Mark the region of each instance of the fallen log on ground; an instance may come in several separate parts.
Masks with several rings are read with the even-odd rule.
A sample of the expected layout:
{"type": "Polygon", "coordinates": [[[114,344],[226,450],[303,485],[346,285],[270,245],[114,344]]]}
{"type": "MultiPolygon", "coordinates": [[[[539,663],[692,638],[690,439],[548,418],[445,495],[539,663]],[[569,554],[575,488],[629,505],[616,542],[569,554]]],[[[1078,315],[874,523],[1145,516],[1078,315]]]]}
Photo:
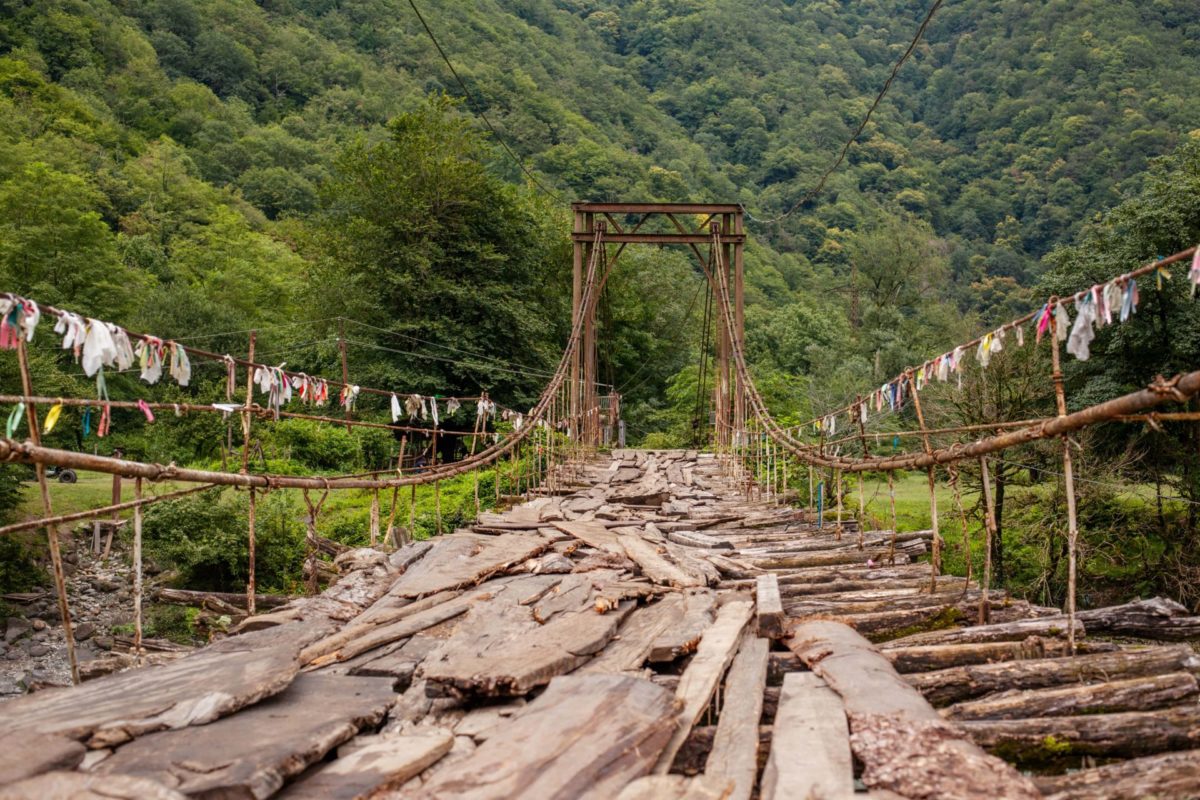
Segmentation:
{"type": "Polygon", "coordinates": [[[808,622],[796,626],[786,644],[843,699],[850,725],[852,750],[864,767],[863,780],[869,788],[888,790],[910,797],[973,798],[1041,798],[1032,782],[999,759],[989,756],[950,727],[914,688],[905,683],[885,658],[860,635],[844,624],[829,622],[808,622]]]}
{"type": "MultiPolygon", "coordinates": [[[[207,599],[214,599],[242,609],[247,608],[247,596],[243,593],[211,592],[166,588],[157,588],[152,593],[152,598],[161,602],[199,606],[207,599]]],[[[283,605],[293,599],[286,595],[262,594],[255,594],[256,609],[263,610],[274,608],[283,605]]]]}

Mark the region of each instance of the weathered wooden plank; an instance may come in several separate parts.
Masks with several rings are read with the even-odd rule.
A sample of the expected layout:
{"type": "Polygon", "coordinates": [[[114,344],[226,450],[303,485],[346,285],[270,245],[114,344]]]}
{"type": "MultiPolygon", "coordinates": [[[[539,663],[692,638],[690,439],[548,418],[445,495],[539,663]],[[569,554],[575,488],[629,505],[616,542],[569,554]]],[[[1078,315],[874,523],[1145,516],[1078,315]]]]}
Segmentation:
{"type": "Polygon", "coordinates": [[[676,721],[676,728],[654,768],[655,774],[664,774],[669,771],[675,755],[711,699],[736,650],[742,631],[753,612],[753,603],[745,600],[736,600],[726,604],[720,609],[714,622],[701,639],[695,655],[683,673],[675,695],[682,705],[676,721]]]}
{"type": "Polygon", "coordinates": [[[646,660],[655,663],[670,662],[695,651],[704,633],[712,623],[715,614],[716,594],[706,589],[687,591],[683,595],[683,612],[676,624],[667,627],[654,639],[646,660]]]}
{"type": "Polygon", "coordinates": [[[699,587],[706,586],[708,582],[704,575],[690,568],[686,561],[673,555],[667,546],[654,544],[635,533],[627,533],[618,528],[620,543],[626,555],[638,565],[644,575],[655,583],[680,588],[699,587]]]}
{"type": "Polygon", "coordinates": [[[0,800],[186,800],[186,796],[148,779],[129,776],[109,776],[75,772],[55,771],[0,787],[0,800]]]}
{"type": "Polygon", "coordinates": [[[360,636],[349,640],[337,649],[313,660],[312,667],[321,666],[325,664],[342,662],[361,654],[414,635],[428,628],[454,618],[466,612],[471,606],[471,599],[453,599],[412,614],[390,624],[379,626],[360,636]]]}
{"type": "Polygon", "coordinates": [[[1195,798],[1200,796],[1200,749],[1127,760],[1095,768],[1080,770],[1066,774],[1035,778],[1036,783],[1049,800],[1147,800],[1151,798],[1195,798]]]}
{"type": "Polygon", "coordinates": [[[778,581],[778,577],[774,574],[767,574],[756,577],[756,602],[758,635],[765,638],[774,639],[782,638],[784,631],[784,617],[778,581]]]}
{"type": "Polygon", "coordinates": [[[8,732],[34,732],[67,736],[95,748],[116,745],[146,733],[207,723],[279,692],[290,684],[298,672],[298,651],[328,630],[303,623],[290,623],[222,640],[168,664],[112,675],[68,689],[47,690],[0,704],[0,728],[8,732]]]}
{"type": "Polygon", "coordinates": [[[322,758],[330,750],[355,735],[361,727],[378,724],[396,698],[389,679],[304,674],[280,694],[228,718],[207,725],[150,734],[120,748],[94,768],[97,773],[107,775],[130,775],[148,778],[186,795],[266,798],[278,791],[286,780],[322,758]]]}
{"type": "Polygon", "coordinates": [[[552,542],[540,535],[515,533],[496,536],[487,536],[460,533],[438,539],[434,548],[405,572],[387,593],[395,597],[414,599],[439,592],[476,585],[486,579],[546,550],[552,542]]]}
{"type": "Polygon", "coordinates": [[[331,762],[311,768],[296,781],[288,786],[277,796],[285,800],[355,800],[373,792],[396,788],[421,772],[449,752],[454,740],[453,734],[439,729],[428,729],[421,732],[392,737],[362,737],[376,740],[357,748],[331,762]]]}
{"type": "Polygon", "coordinates": [[[1181,706],[1153,711],[1010,720],[961,721],[956,724],[981,746],[1024,764],[1053,762],[1067,752],[1072,756],[1128,757],[1153,754],[1167,750],[1200,748],[1200,705],[1189,703],[1181,706]]]}
{"type": "Polygon", "coordinates": [[[1200,616],[1192,616],[1182,604],[1165,598],[1155,597],[1122,605],[1081,611],[1076,615],[1092,631],[1172,641],[1200,639],[1200,616]]]}
{"type": "Polygon", "coordinates": [[[775,720],[770,754],[763,775],[760,796],[763,800],[850,800],[854,793],[853,766],[848,725],[843,701],[822,679],[812,673],[792,673],[785,676],[775,720]]]}
{"type": "Polygon", "coordinates": [[[851,749],[864,766],[863,781],[869,788],[890,790],[909,797],[970,798],[985,797],[1027,800],[1041,797],[1031,782],[1006,763],[984,753],[947,724],[917,691],[904,682],[884,657],[859,634],[838,622],[815,621],[796,625],[787,645],[843,699],[851,727],[851,749]]]}
{"type": "Polygon", "coordinates": [[[943,716],[954,720],[1009,719],[1103,713],[1160,708],[1194,698],[1200,691],[1195,677],[1188,673],[1177,673],[1035,690],[1015,690],[952,705],[942,710],[943,716]]]}
{"type": "Polygon", "coordinates": [[[1200,672],[1200,656],[1186,644],[1135,650],[1020,661],[960,666],[907,676],[906,680],[936,706],[946,705],[1005,690],[1041,689],[1064,684],[1143,677],[1181,671],[1200,672]]]}
{"type": "Polygon", "coordinates": [[[707,761],[706,774],[730,779],[732,785],[726,796],[731,800],[749,800],[754,789],[758,770],[758,734],[766,682],[769,645],[767,639],[745,636],[729,670],[722,695],[725,699],[721,709],[712,750],[707,761]]]}
{"type": "Polygon", "coordinates": [[[674,718],[674,701],[670,692],[648,681],[623,675],[593,674],[560,676],[507,727],[503,736],[491,737],[451,770],[439,770],[428,783],[411,795],[426,800],[489,800],[561,798],[612,800],[628,782],[647,773],[669,738],[674,718]]]}
{"type": "Polygon", "coordinates": [[[620,628],[616,636],[591,660],[580,668],[580,672],[626,672],[640,669],[646,661],[652,647],[660,634],[678,627],[684,616],[684,602],[682,594],[672,593],[649,605],[634,610],[620,628]]]}
{"type": "Polygon", "coordinates": [[[732,783],[722,775],[703,775],[692,777],[681,775],[668,774],[647,776],[640,778],[626,786],[616,800],[725,800],[734,796],[731,792],[732,783]]]}
{"type": "Polygon", "coordinates": [[[87,751],[80,743],[67,737],[26,732],[0,734],[0,786],[40,774],[56,770],[71,770],[82,761],[87,751]]]}

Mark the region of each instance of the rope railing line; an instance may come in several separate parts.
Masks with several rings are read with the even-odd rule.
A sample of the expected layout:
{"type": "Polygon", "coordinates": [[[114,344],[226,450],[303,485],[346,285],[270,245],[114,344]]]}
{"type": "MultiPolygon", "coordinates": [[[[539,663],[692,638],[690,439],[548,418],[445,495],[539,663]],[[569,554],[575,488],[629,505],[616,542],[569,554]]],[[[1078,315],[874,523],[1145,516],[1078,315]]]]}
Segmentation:
{"type": "MultiPolygon", "coordinates": [[[[92,398],[81,398],[0,394],[0,403],[30,402],[47,405],[61,405],[65,407],[93,407],[104,405],[120,409],[141,410],[143,405],[152,410],[207,413],[238,414],[246,409],[241,404],[234,409],[221,408],[214,404],[202,404],[182,402],[152,401],[103,401],[92,398]]],[[[435,431],[440,435],[470,436],[477,435],[479,431],[464,431],[441,428],[409,426],[352,419],[336,418],[281,410],[278,416],[323,422],[339,426],[364,427],[431,434],[435,431]]],[[[252,404],[249,409],[256,417],[270,419],[275,414],[272,410],[258,404],[252,404]]]]}
{"type": "MultiPolygon", "coordinates": [[[[1135,269],[1116,276],[1098,285],[1106,285],[1112,283],[1125,283],[1192,257],[1196,254],[1197,247],[1192,247],[1162,258],[1145,264],[1135,269]]],[[[990,334],[1014,329],[1035,319],[1046,305],[1044,304],[1022,316],[992,328],[969,341],[949,348],[939,355],[944,355],[960,349],[966,354],[969,349],[977,346],[990,334]]],[[[822,421],[830,416],[839,415],[855,410],[859,404],[857,400],[815,417],[795,427],[801,427],[822,421]]],[[[1049,297],[1047,303],[1070,301],[1078,301],[1093,290],[1091,286],[1069,295],[1049,297]]],[[[880,385],[887,385],[897,381],[909,379],[915,368],[910,366],[880,385]]],[[[930,363],[931,359],[927,359],[918,366],[930,363]]]]}
{"type": "MultiPolygon", "coordinates": [[[[925,468],[985,455],[1040,439],[1060,437],[1095,423],[1112,420],[1123,415],[1136,414],[1165,403],[1185,401],[1200,392],[1200,371],[1185,373],[1168,380],[1159,377],[1148,387],[1076,412],[1052,418],[1047,421],[964,444],[897,456],[856,458],[822,455],[813,446],[796,441],[774,421],[751,376],[741,348],[735,344],[731,349],[735,366],[741,378],[754,413],[773,438],[800,460],[815,466],[851,471],[885,470],[925,468]]],[[[732,307],[726,283],[721,279],[717,280],[721,316],[732,339],[734,329],[732,307]]],[[[1121,277],[1134,277],[1194,254],[1195,247],[1127,274],[1121,277]]],[[[714,231],[714,249],[720,254],[720,234],[714,231]]],[[[718,263],[717,276],[725,272],[718,263]]]]}
{"type": "MultiPolygon", "coordinates": [[[[167,343],[173,342],[191,356],[210,361],[224,362],[231,361],[237,365],[254,369],[275,369],[273,365],[226,354],[222,354],[185,344],[180,341],[163,338],[122,328],[130,338],[149,342],[155,340],[167,343]]],[[[359,392],[389,398],[393,395],[404,397],[415,394],[424,397],[435,396],[420,392],[396,391],[381,389],[359,385],[359,392]]],[[[283,374],[292,378],[316,378],[323,381],[330,386],[344,388],[355,384],[308,374],[298,371],[283,369],[283,374]]],[[[60,317],[66,313],[71,313],[53,306],[38,304],[42,313],[60,317]]],[[[481,396],[436,396],[437,399],[476,402],[480,400],[481,396]]],[[[6,293],[2,296],[12,299],[20,296],[13,293],[6,293]]],[[[329,337],[315,341],[326,341],[329,337]]]]}

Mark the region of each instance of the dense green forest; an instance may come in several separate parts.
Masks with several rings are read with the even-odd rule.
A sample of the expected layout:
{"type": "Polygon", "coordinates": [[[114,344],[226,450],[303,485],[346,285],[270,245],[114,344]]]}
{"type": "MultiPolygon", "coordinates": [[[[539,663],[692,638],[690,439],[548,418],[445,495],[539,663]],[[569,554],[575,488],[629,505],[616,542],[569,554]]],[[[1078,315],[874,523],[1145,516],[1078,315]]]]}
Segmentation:
{"type": "MultiPolygon", "coordinates": [[[[242,354],[255,327],[261,359],[336,376],[340,327],[355,382],[430,394],[489,393],[516,408],[529,402],[555,363],[569,326],[569,200],[737,201],[749,210],[747,341],[750,358],[773,407],[792,419],[839,402],[980,329],[1031,308],[1050,291],[1074,287],[1200,240],[1195,186],[1200,174],[1200,21],[1190,0],[1140,2],[968,0],[946,4],[824,193],[780,219],[826,169],[868,107],[928,6],[909,0],[795,2],[718,0],[483,0],[471,3],[417,3],[469,89],[464,95],[405,0],[0,0],[0,288],[220,352],[242,354]],[[481,121],[481,111],[539,180],[533,185],[481,121]]],[[[647,249],[628,251],[601,300],[601,376],[621,392],[633,442],[683,444],[692,428],[704,301],[698,270],[683,254],[647,249]]],[[[1199,348],[1182,298],[1139,333],[1105,334],[1124,357],[1071,366],[1073,404],[1140,386],[1157,371],[1179,369],[1199,348]]],[[[1098,441],[1100,452],[1132,454],[1126,477],[1172,482],[1184,498],[1200,498],[1190,434],[1125,432],[1098,441]]],[[[219,419],[144,426],[128,413],[107,443],[138,457],[216,462],[226,431],[219,419]]],[[[364,434],[333,443],[301,425],[266,433],[268,458],[290,453],[297,469],[377,465],[390,443],[364,434]]],[[[89,395],[95,391],[46,334],[34,354],[34,382],[43,393],[89,395]]],[[[157,398],[221,396],[220,366],[199,367],[193,388],[156,388],[157,398]]],[[[134,376],[110,377],[113,399],[143,396],[134,376]]],[[[75,423],[55,431],[57,444],[79,445],[75,423]]],[[[16,387],[15,363],[3,359],[0,384],[16,387]]]]}

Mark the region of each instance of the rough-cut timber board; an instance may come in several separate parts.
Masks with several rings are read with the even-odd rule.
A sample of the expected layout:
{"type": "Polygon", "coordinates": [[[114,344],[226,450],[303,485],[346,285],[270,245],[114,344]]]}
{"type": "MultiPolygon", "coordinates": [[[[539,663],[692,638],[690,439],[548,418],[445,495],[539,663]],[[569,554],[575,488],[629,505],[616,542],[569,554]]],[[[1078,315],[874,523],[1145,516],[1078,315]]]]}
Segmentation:
{"type": "Polygon", "coordinates": [[[302,771],[339,744],[353,737],[362,726],[378,724],[396,697],[388,679],[308,674],[301,676],[283,693],[217,723],[148,735],[124,746],[96,766],[96,773],[146,777],[188,795],[266,798],[277,792],[288,778],[302,771]]]}
{"type": "Polygon", "coordinates": [[[1200,656],[1186,644],[1135,650],[1020,661],[968,665],[909,675],[906,680],[936,706],[960,702],[997,691],[1047,688],[1063,684],[1143,677],[1179,671],[1200,672],[1200,656]]]}
{"type": "Polygon", "coordinates": [[[683,596],[678,593],[672,593],[649,605],[635,610],[625,621],[614,638],[590,661],[580,668],[580,672],[628,672],[640,669],[646,660],[653,644],[660,634],[677,628],[683,617],[683,596]]]}
{"type": "Polygon", "coordinates": [[[776,639],[781,638],[784,632],[784,617],[779,587],[778,578],[775,574],[766,574],[756,577],[756,600],[758,635],[765,638],[776,639]]]}
{"type": "Polygon", "coordinates": [[[671,693],[649,681],[622,675],[591,674],[559,677],[506,728],[503,735],[493,736],[451,769],[439,770],[430,782],[410,796],[430,800],[504,800],[522,798],[529,800],[612,800],[627,783],[647,773],[670,736],[676,709],[671,693]]]}
{"type": "Polygon", "coordinates": [[[347,755],[326,764],[313,767],[277,796],[283,800],[354,800],[379,790],[399,786],[437,761],[449,751],[454,741],[453,735],[441,729],[430,729],[420,732],[388,738],[370,737],[379,740],[355,749],[347,755]]]}
{"type": "Polygon", "coordinates": [[[837,622],[813,621],[796,626],[786,644],[843,699],[850,724],[852,751],[864,765],[863,781],[872,789],[883,789],[914,798],[969,799],[983,796],[1007,800],[1033,800],[1041,797],[1032,783],[1009,765],[985,753],[948,725],[918,692],[902,680],[884,656],[852,628],[837,622]]]}
{"type": "Polygon", "coordinates": [[[348,641],[338,649],[315,660],[312,665],[341,662],[383,646],[412,636],[428,628],[454,618],[466,612],[470,607],[471,603],[469,599],[453,599],[418,612],[392,623],[378,627],[359,637],[348,641]]]}
{"type": "Polygon", "coordinates": [[[653,641],[647,657],[650,662],[671,662],[684,655],[694,652],[704,633],[712,623],[715,611],[716,595],[711,590],[701,589],[683,593],[683,614],[676,623],[664,629],[653,641]]]}
{"type": "Polygon", "coordinates": [[[745,600],[736,600],[721,607],[712,626],[706,630],[694,656],[682,676],[675,695],[682,705],[676,723],[676,728],[654,768],[655,774],[665,774],[670,770],[674,757],[708,704],[735,653],[743,629],[753,612],[753,603],[745,600]]]}
{"type": "Polygon", "coordinates": [[[148,732],[204,724],[286,689],[297,674],[299,650],[326,631],[303,623],[292,623],[225,639],[169,664],[109,676],[70,689],[48,690],[7,702],[0,707],[0,731],[53,733],[81,740],[92,748],[116,745],[148,732]]]}
{"type": "Polygon", "coordinates": [[[1036,690],[1015,690],[952,705],[942,710],[943,717],[956,720],[1003,719],[1061,716],[1154,709],[1176,704],[1195,697],[1200,690],[1193,674],[1176,672],[1168,674],[1036,690]]]}
{"type": "Polygon", "coordinates": [[[853,768],[848,725],[842,699],[813,673],[792,673],[785,676],[776,715],[770,755],[763,774],[760,796],[763,800],[851,800],[854,793],[853,768]]]}
{"type": "Polygon", "coordinates": [[[720,713],[716,734],[706,767],[706,775],[729,779],[731,785],[727,796],[731,800],[749,800],[755,785],[758,769],[758,728],[762,714],[763,696],[766,683],[769,643],[766,639],[745,636],[729,670],[723,693],[725,700],[720,713]]]}
{"type": "Polygon", "coordinates": [[[79,742],[62,736],[25,733],[0,733],[0,786],[53,770],[72,770],[82,761],[87,751],[79,742]]]}
{"type": "Polygon", "coordinates": [[[1049,800],[1147,800],[1151,798],[1182,800],[1200,797],[1200,749],[1134,759],[1063,775],[1035,779],[1038,786],[1049,800]]]}
{"type": "Polygon", "coordinates": [[[387,593],[393,597],[416,598],[442,591],[474,585],[499,572],[541,553],[551,545],[551,541],[539,535],[514,533],[497,536],[488,536],[460,533],[439,539],[432,550],[403,574],[387,593]]]}
{"type": "Polygon", "coordinates": [[[59,772],[48,773],[0,788],[0,800],[186,800],[186,796],[147,779],[127,776],[103,776],[77,772],[59,772]]]}
{"type": "Polygon", "coordinates": [[[622,791],[616,800],[726,800],[733,797],[732,783],[721,775],[702,775],[694,777],[670,774],[646,776],[631,783],[622,791]]]}

